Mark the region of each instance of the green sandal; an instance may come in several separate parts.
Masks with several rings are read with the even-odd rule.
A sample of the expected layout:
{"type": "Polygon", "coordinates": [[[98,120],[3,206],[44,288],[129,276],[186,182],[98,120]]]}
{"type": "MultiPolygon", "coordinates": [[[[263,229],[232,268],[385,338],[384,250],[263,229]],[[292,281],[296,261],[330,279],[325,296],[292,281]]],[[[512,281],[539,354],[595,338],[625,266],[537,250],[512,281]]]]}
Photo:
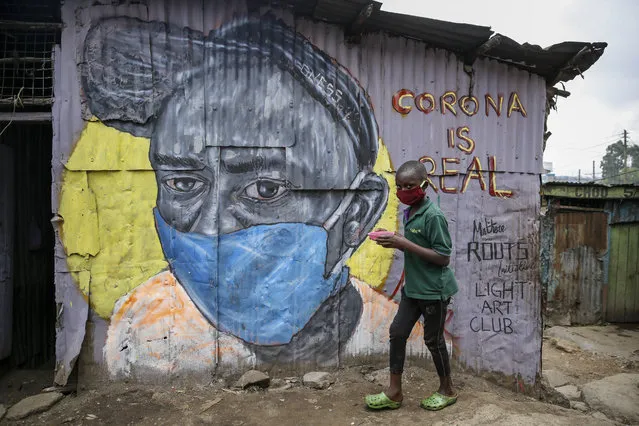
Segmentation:
{"type": "Polygon", "coordinates": [[[367,406],[371,409],[377,410],[384,409],[396,409],[400,408],[402,403],[394,401],[387,397],[383,391],[382,393],[373,395],[366,395],[365,399],[367,406]]]}
{"type": "Polygon", "coordinates": [[[450,397],[443,395],[436,391],[435,393],[421,401],[420,406],[427,410],[433,411],[437,411],[455,403],[457,400],[457,396],[450,397]]]}

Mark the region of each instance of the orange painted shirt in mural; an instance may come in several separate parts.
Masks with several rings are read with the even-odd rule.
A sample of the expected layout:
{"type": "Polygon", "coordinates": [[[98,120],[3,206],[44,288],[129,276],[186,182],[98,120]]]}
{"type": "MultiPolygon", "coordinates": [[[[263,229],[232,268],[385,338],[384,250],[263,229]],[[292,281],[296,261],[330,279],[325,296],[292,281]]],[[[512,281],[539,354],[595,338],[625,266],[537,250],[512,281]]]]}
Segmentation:
{"type": "MultiPolygon", "coordinates": [[[[172,274],[167,271],[158,274],[122,298],[116,303],[109,328],[104,353],[109,371],[113,376],[127,376],[167,374],[181,374],[212,372],[217,368],[227,369],[231,372],[255,366],[257,361],[253,352],[239,339],[219,331],[207,321],[172,274]]],[[[379,354],[388,352],[388,330],[397,310],[397,304],[351,276],[351,282],[360,294],[363,304],[361,317],[343,352],[347,356],[379,354]]],[[[422,340],[423,327],[418,323],[410,337],[407,348],[407,354],[425,356],[425,347],[422,340]]]]}

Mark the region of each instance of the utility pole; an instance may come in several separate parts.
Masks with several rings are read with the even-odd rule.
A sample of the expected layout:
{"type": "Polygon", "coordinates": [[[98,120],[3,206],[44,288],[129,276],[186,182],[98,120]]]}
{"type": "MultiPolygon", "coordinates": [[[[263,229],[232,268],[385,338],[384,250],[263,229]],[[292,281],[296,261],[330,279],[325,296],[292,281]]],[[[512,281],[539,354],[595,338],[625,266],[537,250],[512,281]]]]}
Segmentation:
{"type": "Polygon", "coordinates": [[[626,168],[628,167],[627,158],[628,160],[627,149],[627,137],[628,133],[627,130],[624,129],[623,133],[624,153],[624,168],[626,168]]]}
{"type": "Polygon", "coordinates": [[[578,176],[578,183],[581,183],[581,169],[579,169],[578,176]]]}
{"type": "Polygon", "coordinates": [[[593,169],[593,181],[597,180],[596,179],[595,168],[595,160],[593,160],[592,171],[593,169]]]}

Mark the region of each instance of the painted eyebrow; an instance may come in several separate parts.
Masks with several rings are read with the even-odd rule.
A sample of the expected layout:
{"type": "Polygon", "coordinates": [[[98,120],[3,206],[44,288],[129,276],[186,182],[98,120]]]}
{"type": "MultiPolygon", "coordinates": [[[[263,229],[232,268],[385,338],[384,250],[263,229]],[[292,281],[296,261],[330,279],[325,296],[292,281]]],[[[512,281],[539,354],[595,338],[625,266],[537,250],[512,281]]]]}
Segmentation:
{"type": "Polygon", "coordinates": [[[230,173],[237,174],[275,168],[284,168],[286,160],[269,155],[265,156],[250,156],[235,156],[235,158],[221,158],[221,165],[224,170],[230,173]]]}
{"type": "Polygon", "coordinates": [[[175,167],[176,169],[187,170],[191,169],[196,170],[201,170],[205,168],[205,164],[200,160],[196,158],[190,157],[177,157],[169,155],[157,153],[154,153],[153,156],[154,162],[158,165],[175,167]]]}

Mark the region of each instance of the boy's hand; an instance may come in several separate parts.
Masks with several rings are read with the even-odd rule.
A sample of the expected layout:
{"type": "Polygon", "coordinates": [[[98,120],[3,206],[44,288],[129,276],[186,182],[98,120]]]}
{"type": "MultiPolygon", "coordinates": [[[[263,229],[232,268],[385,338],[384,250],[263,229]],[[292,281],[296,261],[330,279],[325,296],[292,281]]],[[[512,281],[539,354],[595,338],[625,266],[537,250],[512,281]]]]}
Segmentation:
{"type": "MultiPolygon", "coordinates": [[[[402,250],[404,249],[408,240],[403,236],[399,234],[395,233],[391,236],[381,236],[376,239],[376,243],[381,246],[387,248],[401,249],[402,250]]],[[[381,230],[383,229],[378,229],[381,230]]]]}

